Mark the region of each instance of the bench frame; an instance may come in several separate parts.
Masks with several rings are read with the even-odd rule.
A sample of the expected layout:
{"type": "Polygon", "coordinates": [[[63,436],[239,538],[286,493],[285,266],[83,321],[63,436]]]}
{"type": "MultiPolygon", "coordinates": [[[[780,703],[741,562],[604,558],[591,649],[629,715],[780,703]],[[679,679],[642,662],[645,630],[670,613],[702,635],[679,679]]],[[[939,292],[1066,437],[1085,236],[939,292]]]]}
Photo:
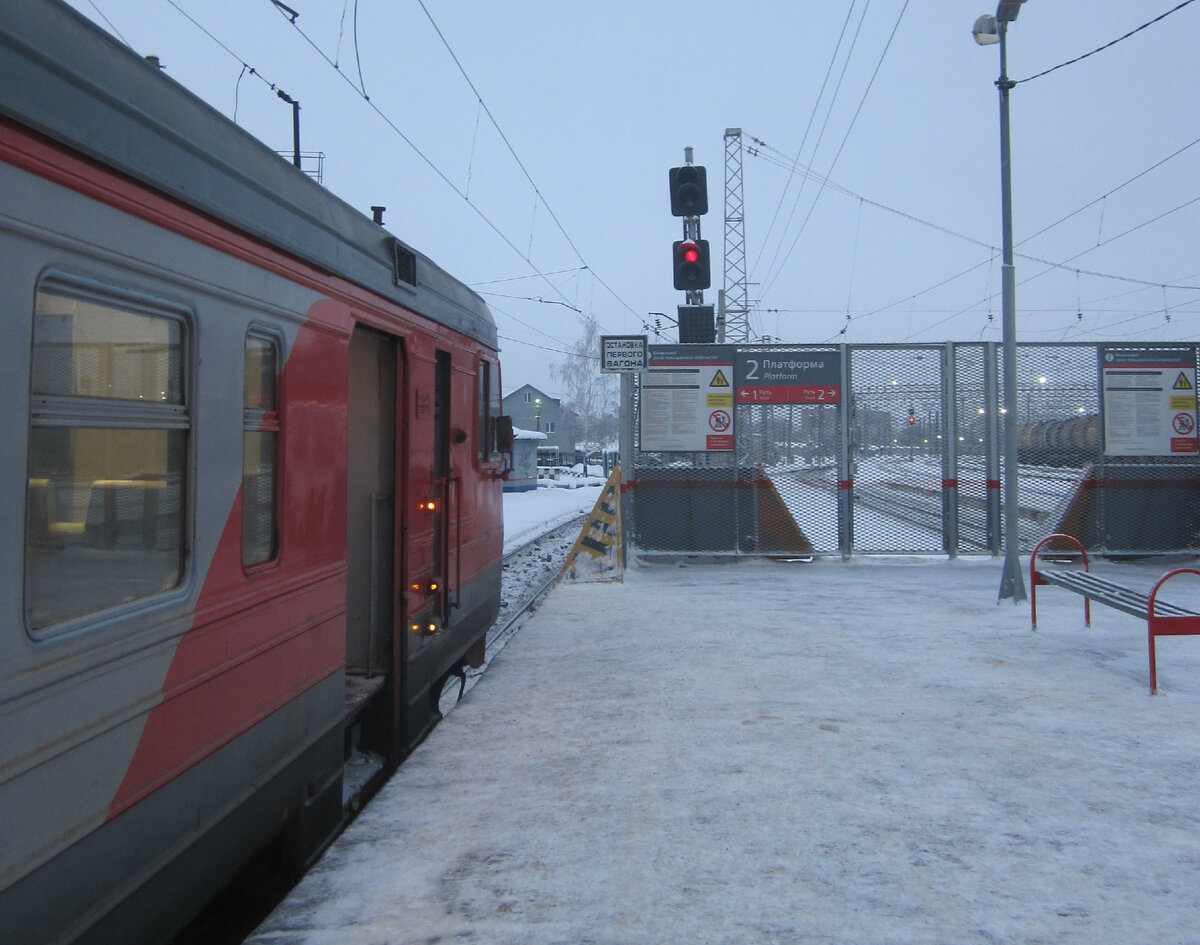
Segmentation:
{"type": "Polygon", "coordinates": [[[1200,576],[1200,568],[1182,568],[1171,570],[1159,578],[1148,595],[1091,573],[1088,555],[1082,544],[1071,535],[1054,534],[1040,540],[1030,559],[1031,609],[1031,628],[1037,630],[1036,594],[1038,586],[1056,585],[1083,596],[1085,624],[1090,627],[1090,603],[1094,598],[1097,602],[1147,620],[1147,628],[1150,694],[1157,694],[1156,655],[1156,637],[1161,636],[1200,635],[1200,614],[1157,599],[1161,589],[1170,579],[1185,573],[1200,576]],[[1070,543],[1076,549],[1083,563],[1083,570],[1039,570],[1037,566],[1038,553],[1050,542],[1070,543]]]}

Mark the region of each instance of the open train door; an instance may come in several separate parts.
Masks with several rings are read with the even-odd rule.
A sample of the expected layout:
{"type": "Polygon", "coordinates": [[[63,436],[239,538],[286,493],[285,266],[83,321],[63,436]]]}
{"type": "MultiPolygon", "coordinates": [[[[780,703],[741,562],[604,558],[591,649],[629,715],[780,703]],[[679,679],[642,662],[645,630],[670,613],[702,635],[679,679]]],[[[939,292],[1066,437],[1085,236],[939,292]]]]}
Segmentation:
{"type": "Polygon", "coordinates": [[[391,707],[395,694],[387,692],[394,667],[392,648],[395,613],[396,536],[397,422],[396,395],[400,365],[398,340],[358,325],[351,336],[348,416],[346,662],[348,748],[379,754],[397,762],[391,707]]]}

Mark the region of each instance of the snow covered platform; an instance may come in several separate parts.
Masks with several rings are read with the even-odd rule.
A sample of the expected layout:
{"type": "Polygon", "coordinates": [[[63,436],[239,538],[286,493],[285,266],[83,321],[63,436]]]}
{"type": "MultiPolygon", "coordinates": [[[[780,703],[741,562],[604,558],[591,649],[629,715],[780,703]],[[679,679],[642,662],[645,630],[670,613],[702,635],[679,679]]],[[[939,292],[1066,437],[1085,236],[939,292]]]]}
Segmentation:
{"type": "MultiPolygon", "coordinates": [[[[827,945],[1191,943],[1200,941],[1200,639],[1159,640],[1159,696],[1148,696],[1145,622],[1101,607],[1088,630],[1074,594],[1039,594],[1039,632],[1030,632],[1028,604],[996,603],[1002,565],[993,559],[876,558],[700,565],[630,563],[625,583],[561,586],[282,906],[247,940],[255,945],[398,945],[439,942],[521,945],[827,945]]],[[[1173,563],[1100,564],[1127,584],[1150,583],[1173,563]]]]}

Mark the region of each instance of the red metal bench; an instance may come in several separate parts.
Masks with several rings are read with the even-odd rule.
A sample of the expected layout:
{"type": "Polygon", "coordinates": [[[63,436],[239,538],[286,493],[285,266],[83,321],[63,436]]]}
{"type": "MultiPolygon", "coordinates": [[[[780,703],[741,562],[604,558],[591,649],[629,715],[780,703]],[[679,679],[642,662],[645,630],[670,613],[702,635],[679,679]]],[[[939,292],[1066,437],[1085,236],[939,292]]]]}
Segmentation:
{"type": "Polygon", "coordinates": [[[1030,560],[1031,622],[1033,630],[1037,628],[1037,586],[1055,585],[1084,596],[1085,625],[1090,626],[1090,601],[1094,600],[1147,621],[1150,694],[1157,693],[1155,640],[1159,636],[1200,635],[1200,613],[1157,599],[1163,585],[1177,575],[1189,573],[1200,577],[1200,570],[1193,568],[1180,568],[1169,571],[1158,580],[1148,594],[1131,589],[1091,573],[1088,556],[1081,543],[1071,535],[1055,534],[1042,539],[1035,548],[1030,560]],[[1052,542],[1071,544],[1079,555],[1084,568],[1038,568],[1038,555],[1044,546],[1052,542]]]}

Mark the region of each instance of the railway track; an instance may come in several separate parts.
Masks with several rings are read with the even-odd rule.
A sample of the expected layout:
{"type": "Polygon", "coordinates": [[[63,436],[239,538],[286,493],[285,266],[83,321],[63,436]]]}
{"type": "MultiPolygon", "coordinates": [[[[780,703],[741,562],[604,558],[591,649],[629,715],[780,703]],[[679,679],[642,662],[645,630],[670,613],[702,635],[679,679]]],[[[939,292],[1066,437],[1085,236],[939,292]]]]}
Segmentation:
{"type": "Polygon", "coordinates": [[[558,524],[506,554],[502,560],[501,609],[497,619],[487,633],[484,665],[467,673],[456,694],[444,692],[438,707],[444,715],[481,677],[496,654],[500,652],[551,589],[588,514],[582,513],[558,524]],[[450,706],[443,705],[448,694],[453,699],[450,706]]]}
{"type": "MultiPolygon", "coordinates": [[[[941,547],[944,524],[944,493],[939,470],[923,466],[904,468],[895,469],[863,468],[853,484],[856,549],[874,551],[888,549],[900,552],[941,547]]],[[[1060,516],[1078,483],[1081,473],[1057,468],[1036,468],[1024,471],[1019,518],[1022,542],[1031,542],[1060,516]]],[[[966,462],[960,465],[960,487],[957,498],[958,548],[966,552],[986,549],[989,540],[988,519],[988,496],[983,486],[983,465],[966,462]]],[[[776,487],[802,523],[805,509],[825,502],[826,514],[833,514],[834,505],[828,499],[839,494],[834,467],[814,468],[775,474],[776,487]]]]}
{"type": "MultiPolygon", "coordinates": [[[[900,488],[895,482],[872,483],[859,480],[855,485],[855,502],[858,507],[868,509],[924,532],[941,535],[944,525],[942,503],[943,492],[939,487],[904,484],[900,488]]],[[[1024,484],[1019,520],[1022,541],[1031,541],[1045,526],[1063,495],[1062,481],[1068,481],[1060,476],[1030,477],[1024,484]]],[[[984,548],[988,539],[987,503],[985,498],[960,494],[958,504],[958,530],[960,547],[984,548]]]]}

